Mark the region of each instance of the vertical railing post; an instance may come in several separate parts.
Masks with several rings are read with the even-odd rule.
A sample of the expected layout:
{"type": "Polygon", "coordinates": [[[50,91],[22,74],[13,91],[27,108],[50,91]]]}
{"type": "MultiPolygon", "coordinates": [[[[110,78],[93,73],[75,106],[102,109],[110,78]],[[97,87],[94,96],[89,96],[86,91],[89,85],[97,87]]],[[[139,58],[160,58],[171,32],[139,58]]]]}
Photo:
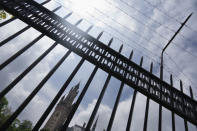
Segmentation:
{"type": "MultiPolygon", "coordinates": [[[[143,131],[146,131],[147,129],[148,116],[149,108],[149,104],[150,100],[149,96],[147,96],[146,105],[145,113],[144,122],[144,126],[143,131]]],[[[152,74],[153,68],[153,64],[151,61],[150,70],[151,75],[152,74]]],[[[149,79],[149,83],[151,87],[151,79],[149,79]]],[[[148,91],[150,94],[150,88],[148,85],[148,91]]]]}
{"type": "MultiPolygon", "coordinates": [[[[68,85],[69,85],[71,81],[74,77],[84,62],[85,60],[85,58],[82,58],[71,74],[63,85],[54,98],[45,111],[35,125],[32,131],[35,131],[39,130],[39,129],[49,114],[54,107],[57,102],[66,89],[68,85]]],[[[82,21],[81,19],[77,22],[76,22],[75,26],[76,26],[82,21]]],[[[88,32],[90,30],[89,28],[88,32]]]]}
{"type": "MultiPolygon", "coordinates": [[[[14,54],[14,55],[9,58],[4,62],[0,65],[0,70],[2,70],[4,68],[13,61],[19,56],[22,54],[31,47],[38,41],[46,35],[42,34],[40,35],[33,40],[28,44],[20,50],[14,54]]],[[[69,17],[72,13],[72,12],[63,17],[63,19],[65,19],[69,17]]]]}
{"type": "MultiPolygon", "coordinates": [[[[181,26],[179,28],[168,42],[164,48],[162,50],[161,55],[161,59],[160,74],[160,78],[163,82],[163,57],[164,53],[167,48],[172,42],[177,35],[181,30],[186,23],[192,15],[194,13],[191,13],[186,19],[182,24],[181,22],[181,26]]],[[[162,106],[163,105],[159,104],[159,118],[158,127],[158,131],[161,131],[162,129],[162,106]]],[[[163,90],[163,86],[160,82],[160,98],[161,102],[163,99],[162,96],[163,98],[162,94],[163,90]]]]}
{"type": "MultiPolygon", "coordinates": [[[[73,109],[72,109],[67,118],[66,121],[63,126],[61,130],[63,131],[67,129],[72,119],[80,104],[83,98],[86,93],[87,89],[88,91],[89,86],[93,79],[98,69],[98,66],[96,66],[90,76],[85,86],[79,96],[78,99],[74,105],[73,109]]],[[[110,46],[113,40],[114,39],[111,39],[108,44],[108,46],[110,46]]],[[[97,38],[99,41],[99,39],[101,36],[100,34],[97,38]]],[[[106,52],[105,51],[103,55],[105,55],[106,52]]],[[[100,60],[102,60],[101,58],[100,60]]]]}
{"type": "Polygon", "coordinates": [[[0,65],[0,71],[13,61],[19,56],[25,52],[25,51],[31,47],[42,38],[46,35],[42,34],[37,37],[32,41],[20,50],[14,54],[14,55],[9,58],[4,62],[0,65]]]}
{"type": "MultiPolygon", "coordinates": [[[[102,100],[105,93],[107,87],[111,78],[111,74],[108,74],[108,76],[106,80],[102,90],[97,101],[92,113],[89,120],[86,128],[85,131],[90,131],[90,129],[92,125],[92,124],[97,112],[102,100]]],[[[123,46],[122,44],[119,50],[119,52],[120,54],[123,46]]],[[[115,66],[115,64],[113,64],[112,67],[113,70],[115,66]]],[[[117,61],[116,57],[114,63],[116,63],[117,61]]]]}
{"type": "MultiPolygon", "coordinates": [[[[163,105],[159,104],[159,116],[158,127],[158,131],[162,131],[162,106],[163,105]]],[[[162,84],[160,87],[160,98],[162,101],[162,84]]]]}
{"type": "MultiPolygon", "coordinates": [[[[186,119],[184,119],[185,131],[188,131],[188,125],[186,119]]],[[[180,89],[183,94],[183,85],[181,79],[180,81],[180,89]]],[[[183,110],[182,108],[183,112],[185,112],[184,104],[185,106],[184,101],[184,99],[182,99],[182,106],[183,110]]]]}
{"type": "MultiPolygon", "coordinates": [[[[54,107],[57,102],[77,73],[81,67],[85,60],[85,57],[79,53],[82,57],[81,61],[78,64],[57,94],[37,123],[33,130],[38,130],[51,111],[54,107]]],[[[3,130],[9,126],[13,121],[22,111],[36,94],[55,71],[59,67],[55,66],[45,78],[41,82],[36,88],[36,91],[34,90],[12,115],[5,123],[4,126],[0,127],[0,130],[3,130]]],[[[0,94],[0,100],[4,96],[22,79],[48,54],[54,49],[58,42],[56,42],[39,57],[23,72],[3,90],[0,94]]],[[[67,127],[68,126],[84,96],[96,73],[98,69],[97,64],[91,75],[82,91],[69,116],[69,118],[66,122],[63,127],[67,127]]],[[[100,94],[96,104],[87,125],[86,131],[89,131],[94,120],[96,114],[98,110],[103,98],[108,85],[111,78],[111,73],[109,73],[103,88],[100,94]]],[[[122,80],[116,99],[110,119],[108,125],[107,130],[111,130],[116,112],[124,85],[124,83],[122,80]]],[[[29,44],[15,54],[7,60],[2,64],[0,66],[0,71],[21,54],[29,48],[36,42],[44,36],[41,35],[29,44]]],[[[162,108],[161,104],[164,99],[163,98],[164,88],[161,81],[160,91],[160,100],[161,102],[159,106],[159,117],[158,130],[161,131],[162,129],[162,108]]],[[[135,103],[136,98],[137,94],[137,90],[134,90],[134,92],[129,115],[126,130],[129,131],[132,120],[135,103]]],[[[18,36],[31,27],[32,26],[27,26],[13,35],[4,40],[0,42],[0,46],[4,45],[9,41],[18,36]]],[[[144,131],[147,131],[147,126],[149,106],[149,97],[147,97],[145,114],[144,121],[144,131]]],[[[135,80],[135,84],[138,86],[141,74],[139,70],[134,70],[138,73],[135,74],[136,79],[135,80]]],[[[187,110],[183,107],[188,103],[185,103],[187,99],[182,98],[182,111],[184,112],[187,110]]],[[[117,60],[116,56],[113,60],[114,64],[110,67],[111,71],[114,71],[115,64],[117,64],[117,60]]],[[[174,112],[172,112],[172,125],[173,131],[175,130],[174,112]]],[[[14,17],[0,25],[1,26],[13,21],[17,17],[14,17]]],[[[185,116],[184,122],[185,126],[185,130],[188,131],[188,127],[187,122],[185,116]]],[[[162,69],[161,74],[161,79],[163,81],[163,62],[161,64],[162,69]]],[[[182,81],[180,81],[180,87],[183,94],[183,88],[182,81]]],[[[190,88],[190,95],[193,100],[193,94],[190,88]]],[[[171,101],[173,106],[173,94],[171,94],[171,101]]],[[[140,66],[142,66],[143,60],[143,56],[140,62],[140,66]]],[[[81,19],[75,24],[77,25],[83,20],[81,19]]],[[[124,46],[123,45],[120,47],[119,54],[124,46]]],[[[171,78],[171,86],[173,86],[172,76],[171,78]]],[[[72,52],[69,50],[66,57],[72,52]]],[[[70,16],[73,13],[69,13],[66,17],[70,16]]],[[[36,28],[38,28],[33,24],[31,25],[36,28]]],[[[42,3],[46,3],[51,0],[49,0],[42,3]]],[[[17,15],[22,19],[21,17],[13,12],[13,14],[17,15]]],[[[51,31],[55,30],[54,26],[51,31]]],[[[97,36],[101,37],[102,33],[97,36]]],[[[61,62],[58,66],[63,62],[61,58],[61,62]]],[[[152,66],[150,70],[152,74],[152,66]]],[[[151,78],[150,80],[150,87],[151,85],[151,78]]],[[[147,86],[148,90],[151,88],[147,86]]],[[[188,20],[191,15],[186,19],[188,20]]],[[[41,19],[37,24],[42,21],[41,19]]],[[[78,53],[75,49],[74,52],[78,53]]],[[[39,21],[39,18],[35,19],[39,21]]],[[[24,21],[29,22],[23,19],[24,21]]],[[[55,9],[59,9],[59,7],[55,9]]],[[[37,29],[43,31],[41,29],[37,29]]],[[[65,55],[63,58],[65,59],[65,55]]],[[[61,25],[61,23],[58,24],[61,25]]],[[[43,14],[46,15],[48,14],[43,14]]],[[[56,18],[58,17],[53,17],[56,18]]],[[[54,39],[57,40],[59,39],[54,39]]]]}
{"type": "Polygon", "coordinates": [[[52,51],[52,49],[54,49],[57,44],[56,42],[51,46],[39,57],[27,68],[24,70],[26,71],[24,71],[13,81],[2,91],[0,93],[0,99],[2,99],[2,97],[6,95],[15,85],[29,73],[42,59],[52,51]]]}
{"type": "Polygon", "coordinates": [[[17,117],[24,109],[34,97],[43,86],[47,81],[53,74],[57,69],[63,62],[68,56],[71,52],[72,51],[68,51],[59,61],[54,67],[44,78],[32,92],[23,102],[16,110],[6,121],[5,124],[4,122],[2,126],[1,124],[0,130],[6,130],[12,123],[17,117]]]}
{"type": "MultiPolygon", "coordinates": [[[[56,42],[49,48],[39,57],[27,68],[14,80],[3,90],[0,92],[0,99],[2,99],[2,97],[6,95],[15,85],[29,73],[42,59],[52,51],[52,49],[54,49],[58,43],[56,42]]],[[[58,8],[59,8],[58,6],[55,10],[58,8]]]]}
{"type": "Polygon", "coordinates": [[[194,99],[193,94],[192,87],[191,86],[189,87],[190,91],[190,96],[193,100],[194,99]]]}
{"type": "MultiPolygon", "coordinates": [[[[194,99],[192,88],[193,87],[189,86],[190,94],[191,99],[195,100],[194,99]]],[[[197,129],[197,125],[195,125],[196,127],[196,131],[197,129]]]]}
{"type": "Polygon", "coordinates": [[[0,22],[0,27],[1,27],[15,20],[16,19],[18,18],[14,16],[13,17],[1,23],[0,22]]]}
{"type": "MultiPolygon", "coordinates": [[[[107,127],[107,131],[111,131],[111,130],[115,116],[119,102],[121,95],[124,85],[124,82],[122,81],[118,92],[114,106],[112,112],[109,122],[107,127]]],[[[131,60],[133,53],[132,51],[129,57],[129,60],[131,60]]],[[[126,70],[127,70],[129,66],[127,64],[126,70]]],[[[126,73],[123,75],[126,76],[126,73]]]]}
{"type": "MultiPolygon", "coordinates": [[[[171,111],[172,119],[172,131],[176,131],[175,124],[175,115],[173,111],[171,111]]],[[[174,97],[172,93],[172,90],[170,96],[171,94],[171,103],[173,107],[174,105],[174,101],[173,103],[174,97]]],[[[173,88],[173,78],[171,73],[170,78],[170,83],[173,88]]]]}
{"type": "MultiPolygon", "coordinates": [[[[128,119],[126,131],[130,131],[130,127],[132,120],[133,112],[136,99],[137,91],[135,88],[133,95],[132,101],[131,104],[130,111],[128,119]]],[[[143,61],[143,57],[141,57],[140,65],[142,68],[143,61]]],[[[137,78],[136,83],[137,85],[139,80],[137,77],[136,77],[137,78]]],[[[138,77],[140,74],[141,73],[138,73],[138,77]]]]}
{"type": "MultiPolygon", "coordinates": [[[[0,42],[0,48],[2,46],[11,40],[15,38],[27,30],[31,28],[31,26],[29,25],[25,27],[14,34],[10,36],[4,40],[0,42]]],[[[51,11],[54,12],[60,9],[61,7],[62,6],[58,6],[58,7],[51,11]]],[[[49,2],[45,2],[43,3],[41,4],[43,5],[47,3],[49,2]]]]}
{"type": "Polygon", "coordinates": [[[46,118],[49,114],[59,99],[63,93],[66,89],[69,84],[80,68],[84,62],[85,59],[81,59],[81,60],[75,68],[67,80],[63,85],[52,101],[45,111],[42,115],[38,121],[35,125],[32,131],[38,131],[41,126],[46,118]]]}

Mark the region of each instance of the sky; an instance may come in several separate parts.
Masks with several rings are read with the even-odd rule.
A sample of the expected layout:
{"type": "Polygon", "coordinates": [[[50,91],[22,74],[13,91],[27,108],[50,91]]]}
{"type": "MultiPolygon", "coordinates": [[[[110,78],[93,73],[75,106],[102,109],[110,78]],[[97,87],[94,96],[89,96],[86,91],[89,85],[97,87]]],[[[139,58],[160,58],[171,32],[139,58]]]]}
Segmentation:
{"type": "MultiPolygon", "coordinates": [[[[196,69],[197,61],[196,44],[197,26],[196,22],[197,18],[197,1],[193,0],[182,1],[180,0],[93,0],[53,0],[44,6],[50,10],[52,10],[61,4],[63,7],[54,13],[62,17],[73,11],[73,14],[65,20],[74,25],[78,20],[83,19],[83,21],[76,27],[84,31],[90,26],[95,25],[88,34],[96,38],[101,31],[105,31],[99,40],[107,45],[112,36],[114,39],[110,47],[117,51],[123,43],[122,55],[128,57],[133,49],[134,53],[132,60],[139,65],[140,57],[144,57],[143,66],[148,72],[152,61],[154,66],[153,74],[159,77],[160,58],[161,50],[166,44],[189,14],[193,12],[192,16],[171,44],[167,49],[164,55],[164,80],[169,83],[170,79],[170,75],[172,72],[174,83],[174,87],[180,89],[179,84],[180,78],[183,82],[183,89],[185,94],[189,95],[189,85],[193,88],[195,100],[197,100],[197,73],[196,69]]],[[[18,117],[20,119],[30,119],[34,124],[45,110],[54,97],[81,59],[81,57],[72,52],[68,57],[25,109],[18,117]]],[[[46,75],[68,50],[59,44],[5,96],[8,98],[10,108],[14,111],[33,90],[46,75]]],[[[24,53],[3,69],[0,72],[0,90],[2,90],[20,74],[39,56],[55,42],[46,36],[45,36],[24,53]]],[[[76,124],[81,125],[85,122],[87,123],[91,114],[107,77],[107,73],[99,69],[96,74],[84,98],[72,120],[70,126],[76,124]]],[[[96,131],[106,129],[121,82],[112,76],[98,111],[99,117],[96,131]]],[[[35,29],[31,28],[26,31],[6,44],[0,47],[0,64],[21,49],[35,38],[41,34],[35,29]]],[[[133,94],[133,88],[125,84],[122,93],[112,129],[114,131],[118,131],[125,130],[133,94]]],[[[131,131],[139,131],[143,130],[143,125],[146,97],[138,92],[137,95],[133,118],[131,125],[131,131]]],[[[79,71],[69,85],[64,94],[68,94],[70,88],[80,82],[79,94],[82,90],[95,66],[87,61],[85,61],[79,71]]],[[[18,19],[0,28],[0,42],[16,32],[27,26],[27,25],[18,19]]],[[[159,105],[151,100],[150,104],[148,126],[148,131],[157,131],[158,111],[159,105]]],[[[163,107],[162,131],[171,131],[171,112],[167,109],[163,107]]],[[[184,131],[184,120],[175,114],[176,131],[184,131]]],[[[195,131],[196,127],[188,122],[189,130],[195,131]]],[[[40,4],[44,0],[35,0],[40,4]]]]}

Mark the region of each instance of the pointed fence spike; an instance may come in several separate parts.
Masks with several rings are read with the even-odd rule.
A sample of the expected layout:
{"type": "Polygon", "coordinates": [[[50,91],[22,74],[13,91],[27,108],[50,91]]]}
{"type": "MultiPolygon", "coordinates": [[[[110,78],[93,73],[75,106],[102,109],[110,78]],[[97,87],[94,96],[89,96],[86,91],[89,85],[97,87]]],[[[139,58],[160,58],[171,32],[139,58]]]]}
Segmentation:
{"type": "Polygon", "coordinates": [[[76,22],[75,26],[77,26],[81,23],[83,19],[80,19],[80,20],[76,22]]]}
{"type": "Polygon", "coordinates": [[[173,77],[171,73],[170,78],[170,82],[173,87],[173,77]]]}
{"type": "Polygon", "coordinates": [[[140,62],[140,66],[142,66],[143,62],[143,57],[142,55],[140,62]]]}
{"type": "Polygon", "coordinates": [[[120,54],[123,48],[123,44],[120,46],[119,52],[120,54]]]}
{"type": "Polygon", "coordinates": [[[113,41],[113,37],[112,37],[109,42],[108,45],[109,46],[111,46],[111,44],[113,41]]]}
{"type": "Polygon", "coordinates": [[[55,11],[59,10],[62,6],[61,5],[54,10],[55,11]]]}
{"type": "Polygon", "coordinates": [[[98,35],[97,39],[99,40],[102,35],[104,32],[103,31],[98,35]]]}
{"type": "Polygon", "coordinates": [[[85,31],[88,32],[93,28],[93,25],[92,25],[85,31]]]}
{"type": "Polygon", "coordinates": [[[180,80],[180,89],[182,93],[183,91],[183,87],[182,80],[180,80]]]}
{"type": "MultiPolygon", "coordinates": [[[[185,111],[185,103],[183,98],[182,97],[181,104],[181,106],[184,113],[185,111]]],[[[184,118],[185,131],[188,131],[188,127],[187,120],[184,118]]],[[[183,87],[182,80],[180,80],[180,88],[182,93],[185,93],[183,91],[183,87]]]]}
{"type": "MultiPolygon", "coordinates": [[[[171,117],[172,127],[172,131],[173,131],[177,130],[174,128],[176,128],[175,123],[175,115],[173,111],[171,111],[171,117]]],[[[174,105],[174,96],[171,90],[170,96],[171,104],[174,105]]],[[[173,88],[173,77],[171,73],[170,76],[170,84],[173,88]]]]}
{"type": "Polygon", "coordinates": [[[132,60],[133,55],[134,51],[132,50],[129,57],[129,60],[132,60]]]}
{"type": "Polygon", "coordinates": [[[153,71],[153,62],[151,62],[150,69],[151,74],[153,71]]]}
{"type": "Polygon", "coordinates": [[[190,90],[190,96],[193,100],[194,98],[193,97],[193,93],[192,88],[193,87],[189,86],[190,90]]]}
{"type": "Polygon", "coordinates": [[[68,17],[72,15],[73,12],[68,13],[65,17],[64,15],[63,19],[67,19],[68,17]]]}

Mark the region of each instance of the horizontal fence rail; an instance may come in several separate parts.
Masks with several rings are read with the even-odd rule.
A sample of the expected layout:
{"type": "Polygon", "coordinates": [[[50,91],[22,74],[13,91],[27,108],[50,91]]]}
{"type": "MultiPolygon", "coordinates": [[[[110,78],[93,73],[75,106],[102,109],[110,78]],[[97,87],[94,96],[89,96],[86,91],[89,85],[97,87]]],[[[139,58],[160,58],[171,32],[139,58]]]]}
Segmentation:
{"type": "MultiPolygon", "coordinates": [[[[186,95],[181,91],[178,90],[171,85],[163,81],[151,73],[147,71],[127,58],[120,54],[121,49],[122,51],[123,46],[121,46],[119,52],[117,52],[101,42],[87,34],[87,32],[84,32],[64,20],[52,12],[45,8],[39,4],[31,0],[0,0],[0,5],[7,11],[28,24],[28,28],[32,27],[39,31],[45,35],[56,41],[44,55],[43,53],[43,57],[59,43],[70,50],[74,52],[83,58],[82,61],[87,60],[93,64],[100,68],[109,73],[109,77],[113,76],[117,78],[126,84],[127,84],[144,95],[160,104],[175,113],[184,118],[185,121],[189,121],[197,126],[197,102],[186,95]]],[[[108,129],[111,129],[112,124],[121,92],[121,88],[113,113],[112,117],[108,126],[108,129]]],[[[11,87],[6,88],[4,94],[0,93],[2,98],[13,86],[9,86],[11,87]]],[[[88,127],[89,129],[91,125],[96,113],[95,113],[89,121],[88,127]]],[[[49,110],[46,114],[48,114],[57,101],[59,99],[55,99],[49,110]]],[[[47,115],[44,115],[41,121],[44,121],[47,115]]],[[[62,93],[58,94],[57,98],[61,96],[62,93]]],[[[39,128],[42,122],[36,126],[39,128]]],[[[63,88],[61,89],[65,91],[66,86],[63,88]]],[[[101,101],[103,96],[101,95],[101,101]]],[[[69,82],[65,84],[68,85],[69,82]]],[[[105,91],[104,88],[103,95],[105,91]]],[[[97,109],[94,110],[97,112],[97,109]]],[[[127,126],[130,128],[130,125],[127,126]]],[[[149,98],[147,101],[149,102],[149,98]]]]}

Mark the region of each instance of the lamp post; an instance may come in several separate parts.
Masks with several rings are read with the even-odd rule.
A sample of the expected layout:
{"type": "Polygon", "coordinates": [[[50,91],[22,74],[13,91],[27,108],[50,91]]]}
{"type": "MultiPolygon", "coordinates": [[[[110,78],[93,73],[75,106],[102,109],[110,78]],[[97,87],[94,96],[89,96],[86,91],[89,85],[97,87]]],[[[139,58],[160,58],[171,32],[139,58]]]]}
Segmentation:
{"type": "Polygon", "coordinates": [[[163,80],[163,56],[164,52],[169,45],[176,36],[180,31],[182,28],[186,23],[192,15],[194,13],[191,13],[181,25],[177,31],[176,33],[175,31],[175,34],[173,36],[166,45],[163,49],[161,53],[161,60],[160,73],[160,79],[163,80]]]}
{"type": "MultiPolygon", "coordinates": [[[[186,23],[192,15],[194,13],[191,13],[181,25],[177,31],[175,33],[172,38],[171,38],[163,49],[161,53],[161,58],[160,73],[160,79],[163,80],[163,56],[164,52],[169,45],[180,31],[182,28],[186,23]]],[[[162,116],[162,107],[160,103],[159,108],[159,121],[158,130],[161,131],[162,123],[161,124],[162,116]]],[[[162,97],[161,93],[160,92],[160,97],[162,97]]],[[[162,90],[162,85],[161,87],[161,92],[162,90]]]]}

